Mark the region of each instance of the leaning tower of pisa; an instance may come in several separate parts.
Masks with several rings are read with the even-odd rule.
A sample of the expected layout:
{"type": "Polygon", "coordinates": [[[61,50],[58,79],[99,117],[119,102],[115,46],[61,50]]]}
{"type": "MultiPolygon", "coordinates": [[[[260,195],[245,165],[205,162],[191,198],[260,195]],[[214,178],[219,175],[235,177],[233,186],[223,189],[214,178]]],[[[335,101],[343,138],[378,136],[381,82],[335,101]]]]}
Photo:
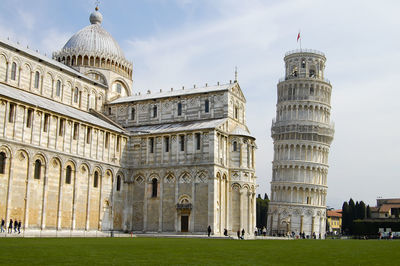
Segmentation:
{"type": "Polygon", "coordinates": [[[277,94],[276,117],[272,123],[271,133],[274,143],[274,155],[271,188],[271,200],[268,215],[268,230],[271,235],[299,234],[303,232],[306,236],[320,238],[325,236],[328,159],[329,150],[334,134],[334,126],[330,120],[330,106],[332,86],[328,80],[324,78],[324,71],[326,59],[324,53],[314,50],[302,49],[288,52],[284,57],[286,73],[284,78],[280,80],[277,86],[277,94]]]}

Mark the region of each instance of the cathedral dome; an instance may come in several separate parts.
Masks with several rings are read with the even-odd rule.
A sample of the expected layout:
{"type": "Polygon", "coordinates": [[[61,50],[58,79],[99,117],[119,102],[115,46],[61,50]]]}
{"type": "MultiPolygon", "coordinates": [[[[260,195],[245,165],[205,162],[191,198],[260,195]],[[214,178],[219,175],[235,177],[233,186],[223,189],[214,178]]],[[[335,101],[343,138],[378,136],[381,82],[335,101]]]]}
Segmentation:
{"type": "Polygon", "coordinates": [[[117,42],[101,25],[103,18],[102,14],[97,9],[91,14],[89,19],[91,24],[82,29],[72,36],[64,46],[60,52],[54,53],[53,57],[57,60],[69,66],[91,66],[115,70],[121,70],[130,76],[129,72],[132,68],[132,64],[126,60],[123,52],[117,42]]]}

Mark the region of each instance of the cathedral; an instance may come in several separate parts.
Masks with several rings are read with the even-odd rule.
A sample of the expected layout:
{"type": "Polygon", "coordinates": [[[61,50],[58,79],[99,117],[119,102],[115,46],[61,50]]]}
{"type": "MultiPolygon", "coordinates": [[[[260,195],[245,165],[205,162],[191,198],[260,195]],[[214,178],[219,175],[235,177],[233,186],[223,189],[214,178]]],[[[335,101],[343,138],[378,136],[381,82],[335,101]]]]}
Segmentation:
{"type": "Polygon", "coordinates": [[[170,89],[141,93],[133,90],[133,64],[125,58],[124,53],[116,41],[102,26],[103,17],[97,8],[90,16],[90,24],[71,37],[61,50],[54,52],[50,58],[8,40],[0,39],[0,219],[21,221],[25,233],[36,232],[82,234],[113,231],[145,233],[205,233],[209,225],[214,235],[222,235],[226,228],[231,235],[244,228],[246,234],[252,233],[256,223],[255,139],[246,125],[245,97],[237,81],[201,87],[170,89]]]}

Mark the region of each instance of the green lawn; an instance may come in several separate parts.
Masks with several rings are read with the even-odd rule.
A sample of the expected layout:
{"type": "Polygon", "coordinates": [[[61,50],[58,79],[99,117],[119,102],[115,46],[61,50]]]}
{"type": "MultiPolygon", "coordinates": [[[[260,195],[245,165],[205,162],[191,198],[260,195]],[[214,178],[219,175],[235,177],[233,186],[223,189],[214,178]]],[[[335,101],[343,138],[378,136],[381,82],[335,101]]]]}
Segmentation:
{"type": "Polygon", "coordinates": [[[271,240],[251,240],[245,241],[217,239],[187,239],[165,238],[54,238],[48,239],[38,238],[32,239],[24,238],[1,238],[0,243],[0,265],[86,265],[118,265],[149,264],[153,265],[168,264],[193,264],[206,265],[224,264],[247,265],[279,265],[286,264],[317,265],[395,265],[399,263],[397,256],[400,250],[400,241],[376,240],[271,240]]]}

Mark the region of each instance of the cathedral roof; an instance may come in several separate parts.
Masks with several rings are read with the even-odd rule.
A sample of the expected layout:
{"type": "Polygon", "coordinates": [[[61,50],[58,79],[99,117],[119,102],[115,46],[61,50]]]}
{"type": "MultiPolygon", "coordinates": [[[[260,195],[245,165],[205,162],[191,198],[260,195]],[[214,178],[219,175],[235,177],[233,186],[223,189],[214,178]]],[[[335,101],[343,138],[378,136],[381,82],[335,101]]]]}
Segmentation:
{"type": "MultiPolygon", "coordinates": [[[[60,51],[53,54],[53,57],[63,63],[70,64],[64,60],[69,56],[72,57],[87,57],[100,58],[101,62],[98,63],[98,67],[103,67],[108,61],[117,66],[122,65],[130,69],[132,68],[132,64],[126,60],[124,53],[115,39],[101,25],[103,18],[102,14],[97,9],[91,14],[89,19],[91,24],[80,30],[71,37],[60,51]]],[[[90,62],[84,62],[84,60],[80,61],[76,59],[72,66],[86,65],[90,65],[90,62]]]]}
{"type": "Polygon", "coordinates": [[[225,91],[236,85],[238,83],[232,83],[230,84],[226,84],[196,88],[185,89],[175,90],[162,91],[154,93],[140,94],[133,95],[128,97],[122,97],[118,99],[111,102],[110,104],[114,104],[132,102],[138,101],[155,99],[164,98],[187,95],[205,93],[220,91],[225,91]]]}
{"type": "Polygon", "coordinates": [[[248,132],[248,130],[241,128],[243,127],[238,126],[231,132],[229,133],[232,135],[243,136],[255,138],[248,132]]]}
{"type": "Polygon", "coordinates": [[[9,98],[40,108],[57,113],[58,114],[69,117],[100,127],[108,129],[114,131],[119,132],[123,132],[123,130],[103,120],[92,114],[72,107],[38,95],[33,94],[29,92],[14,88],[4,84],[0,84],[0,95],[9,98]]]}
{"type": "Polygon", "coordinates": [[[79,78],[91,83],[96,84],[94,85],[105,87],[105,85],[77,71],[72,68],[70,68],[59,62],[53,59],[39,53],[39,52],[32,50],[17,43],[12,43],[11,41],[4,39],[0,37],[0,45],[3,45],[10,48],[18,50],[20,54],[21,53],[28,56],[33,58],[39,61],[43,61],[46,64],[50,65],[51,67],[59,69],[68,73],[75,77],[79,77],[79,78]]]}
{"type": "Polygon", "coordinates": [[[63,52],[71,52],[75,51],[84,54],[91,54],[96,53],[99,55],[107,55],[111,58],[124,58],[124,54],[122,50],[115,39],[101,26],[101,15],[98,11],[95,11],[91,16],[90,21],[91,19],[92,24],[82,29],[72,36],[64,46],[62,49],[63,52]],[[95,13],[100,14],[97,16],[93,15],[95,13]]]}
{"type": "Polygon", "coordinates": [[[154,125],[143,126],[131,127],[126,129],[131,133],[148,134],[158,134],[175,132],[190,131],[205,129],[211,129],[216,128],[226,121],[226,118],[221,118],[223,119],[204,120],[173,123],[166,123],[154,125]]]}

